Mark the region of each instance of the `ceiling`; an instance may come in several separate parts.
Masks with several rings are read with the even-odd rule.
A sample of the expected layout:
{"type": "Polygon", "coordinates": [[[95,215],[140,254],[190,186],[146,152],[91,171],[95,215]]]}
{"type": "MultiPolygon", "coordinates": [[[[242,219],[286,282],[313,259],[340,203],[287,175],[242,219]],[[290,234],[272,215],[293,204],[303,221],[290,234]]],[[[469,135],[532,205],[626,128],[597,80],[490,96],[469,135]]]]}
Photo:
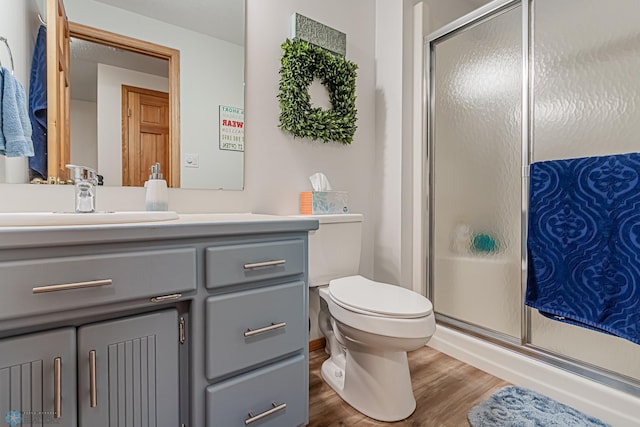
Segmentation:
{"type": "Polygon", "coordinates": [[[188,29],[239,45],[244,45],[244,0],[238,0],[104,0],[96,0],[96,1],[188,29]]]}

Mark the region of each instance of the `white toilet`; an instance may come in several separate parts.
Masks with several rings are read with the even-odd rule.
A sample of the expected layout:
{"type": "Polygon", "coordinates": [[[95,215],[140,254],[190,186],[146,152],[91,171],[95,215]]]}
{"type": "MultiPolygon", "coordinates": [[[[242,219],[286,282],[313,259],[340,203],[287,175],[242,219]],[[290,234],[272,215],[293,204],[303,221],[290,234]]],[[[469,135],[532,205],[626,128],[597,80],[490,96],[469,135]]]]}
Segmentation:
{"type": "Polygon", "coordinates": [[[363,216],[359,214],[314,216],[319,220],[319,229],[309,234],[309,286],[317,289],[321,298],[321,310],[319,316],[319,327],[325,337],[330,358],[323,363],[321,371],[323,378],[346,402],[365,415],[380,421],[397,421],[406,418],[415,410],[416,404],[412,388],[406,352],[414,350],[426,344],[435,331],[435,320],[431,302],[423,296],[402,287],[372,281],[357,274],[360,259],[363,216]]]}

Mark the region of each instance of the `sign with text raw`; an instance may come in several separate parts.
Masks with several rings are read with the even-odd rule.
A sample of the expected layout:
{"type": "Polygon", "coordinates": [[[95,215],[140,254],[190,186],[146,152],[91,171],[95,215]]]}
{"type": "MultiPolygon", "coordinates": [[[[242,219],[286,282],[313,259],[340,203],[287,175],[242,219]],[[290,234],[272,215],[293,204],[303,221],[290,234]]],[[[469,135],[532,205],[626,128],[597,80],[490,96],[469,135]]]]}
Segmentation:
{"type": "Polygon", "coordinates": [[[244,110],[245,109],[220,105],[219,108],[219,124],[220,131],[219,146],[221,150],[244,151],[244,110]]]}

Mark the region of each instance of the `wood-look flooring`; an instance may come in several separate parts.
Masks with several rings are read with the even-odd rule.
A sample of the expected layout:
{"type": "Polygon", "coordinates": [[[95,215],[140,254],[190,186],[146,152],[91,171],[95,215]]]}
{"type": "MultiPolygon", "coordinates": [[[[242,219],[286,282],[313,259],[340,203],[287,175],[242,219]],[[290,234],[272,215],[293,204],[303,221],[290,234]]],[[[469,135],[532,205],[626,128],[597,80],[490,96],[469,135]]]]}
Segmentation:
{"type": "Polygon", "coordinates": [[[344,402],[323,380],[320,373],[321,364],[328,357],[323,349],[310,352],[310,427],[379,427],[396,426],[429,427],[468,427],[467,414],[470,409],[500,388],[510,384],[502,380],[428,347],[423,347],[408,354],[413,389],[417,404],[416,411],[407,419],[392,423],[377,422],[363,415],[344,402]]]}

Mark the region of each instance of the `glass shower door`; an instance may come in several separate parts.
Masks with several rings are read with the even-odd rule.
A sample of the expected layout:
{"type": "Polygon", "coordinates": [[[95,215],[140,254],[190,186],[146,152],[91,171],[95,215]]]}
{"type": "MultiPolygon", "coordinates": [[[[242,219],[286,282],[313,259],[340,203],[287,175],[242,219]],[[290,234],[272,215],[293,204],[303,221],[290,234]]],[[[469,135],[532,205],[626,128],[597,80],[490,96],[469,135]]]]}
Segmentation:
{"type": "Polygon", "coordinates": [[[435,311],[439,314],[486,328],[520,340],[522,302],[521,293],[521,127],[523,62],[522,57],[522,8],[518,6],[497,13],[480,22],[461,29],[431,43],[431,98],[433,107],[430,119],[431,139],[431,212],[430,285],[435,311]]]}
{"type": "MultiPolygon", "coordinates": [[[[637,74],[640,68],[640,3],[636,0],[619,0],[607,2],[596,0],[535,0],[534,5],[534,33],[533,128],[534,132],[533,161],[605,155],[640,151],[640,79],[637,74]]],[[[640,346],[623,339],[549,319],[540,315],[536,310],[531,310],[531,343],[538,347],[640,380],[640,346]]]]}

